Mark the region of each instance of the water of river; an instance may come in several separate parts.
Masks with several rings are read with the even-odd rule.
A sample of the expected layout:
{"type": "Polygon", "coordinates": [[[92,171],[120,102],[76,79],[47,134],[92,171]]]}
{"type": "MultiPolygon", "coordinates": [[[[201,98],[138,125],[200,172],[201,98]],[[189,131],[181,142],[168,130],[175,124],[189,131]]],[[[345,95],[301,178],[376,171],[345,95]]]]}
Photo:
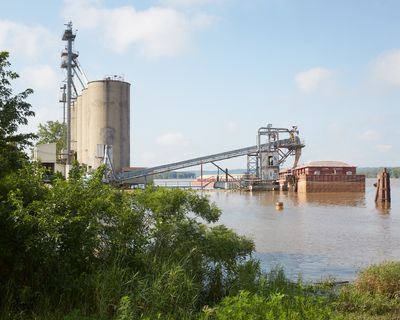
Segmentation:
{"type": "Polygon", "coordinates": [[[222,210],[221,222],[239,233],[250,237],[255,241],[257,256],[261,261],[263,268],[267,270],[277,265],[283,266],[289,277],[294,278],[301,274],[304,279],[313,281],[332,276],[339,280],[353,280],[359,269],[371,264],[387,260],[400,260],[400,180],[392,179],[392,201],[390,210],[381,210],[376,207],[374,201],[375,189],[373,185],[376,179],[367,179],[365,194],[351,193],[323,194],[300,194],[284,192],[264,192],[252,193],[246,192],[214,191],[206,192],[210,197],[222,210]],[[284,210],[277,210],[274,204],[281,200],[284,204],[284,210]]]}

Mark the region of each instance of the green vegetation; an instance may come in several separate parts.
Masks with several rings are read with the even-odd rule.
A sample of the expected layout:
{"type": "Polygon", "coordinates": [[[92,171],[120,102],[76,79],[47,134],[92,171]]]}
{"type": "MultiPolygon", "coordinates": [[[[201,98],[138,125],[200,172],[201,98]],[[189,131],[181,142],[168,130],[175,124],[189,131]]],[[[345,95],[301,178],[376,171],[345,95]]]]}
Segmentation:
{"type": "Polygon", "coordinates": [[[11,81],[19,77],[17,73],[9,70],[10,64],[8,60],[9,55],[8,52],[0,52],[0,178],[7,174],[10,170],[14,170],[20,167],[22,162],[26,161],[27,157],[23,150],[25,147],[33,145],[31,141],[36,136],[33,134],[25,134],[17,133],[19,125],[26,125],[30,116],[34,116],[34,112],[30,110],[32,106],[24,100],[34,92],[31,88],[15,95],[11,86],[11,81]]]}
{"type": "Polygon", "coordinates": [[[258,261],[252,258],[254,243],[222,225],[210,224],[218,221],[220,210],[205,197],[192,191],[163,189],[151,186],[145,189],[126,192],[102,183],[104,168],[99,169],[89,180],[84,176],[83,169],[77,165],[71,170],[69,181],[56,176],[49,187],[43,181],[44,172],[39,164],[28,162],[23,150],[34,136],[17,134],[18,125],[26,123],[27,117],[33,115],[28,104],[24,101],[30,91],[12,97],[9,80],[17,76],[8,70],[7,54],[1,53],[0,58],[0,128],[1,167],[0,180],[0,319],[53,319],[74,320],[115,319],[119,320],[140,319],[322,319],[398,319],[400,314],[399,288],[400,264],[393,262],[371,267],[362,272],[355,283],[338,290],[333,283],[315,285],[289,281],[280,268],[267,273],[262,272],[258,261]]]}
{"type": "Polygon", "coordinates": [[[399,319],[400,315],[400,262],[386,262],[378,265],[373,265],[360,272],[358,277],[354,283],[350,286],[343,288],[334,303],[337,308],[342,314],[346,314],[351,319],[399,319]]]}
{"type": "Polygon", "coordinates": [[[364,292],[371,294],[379,294],[385,296],[389,298],[400,298],[400,264],[395,262],[387,262],[379,265],[373,265],[361,272],[356,282],[355,281],[355,286],[359,291],[364,292]]]}
{"type": "Polygon", "coordinates": [[[57,154],[60,154],[62,149],[66,148],[66,125],[58,121],[48,121],[44,124],[39,124],[38,137],[37,145],[38,144],[56,143],[56,150],[57,154]]]}
{"type": "MultiPolygon", "coordinates": [[[[377,168],[375,167],[370,167],[366,168],[357,168],[357,174],[362,174],[366,175],[367,178],[377,178],[377,174],[380,172],[382,172],[384,168],[382,167],[377,168]]],[[[390,175],[390,177],[395,178],[400,178],[400,167],[389,167],[387,169],[390,175]]]]}
{"type": "Polygon", "coordinates": [[[204,197],[188,191],[149,188],[127,193],[102,183],[103,170],[99,170],[88,182],[76,166],[70,180],[55,179],[52,188],[47,187],[42,181],[42,171],[36,165],[28,165],[2,180],[1,208],[0,261],[1,310],[7,317],[17,312],[32,317],[43,315],[44,311],[56,318],[77,310],[81,313],[107,319],[119,316],[117,310],[124,310],[136,318],[145,317],[154,318],[160,314],[166,317],[187,317],[199,311],[202,305],[216,303],[240,283],[248,281],[248,274],[240,271],[256,266],[249,256],[255,247],[251,241],[222,226],[210,227],[199,221],[216,222],[220,211],[204,197]]]}

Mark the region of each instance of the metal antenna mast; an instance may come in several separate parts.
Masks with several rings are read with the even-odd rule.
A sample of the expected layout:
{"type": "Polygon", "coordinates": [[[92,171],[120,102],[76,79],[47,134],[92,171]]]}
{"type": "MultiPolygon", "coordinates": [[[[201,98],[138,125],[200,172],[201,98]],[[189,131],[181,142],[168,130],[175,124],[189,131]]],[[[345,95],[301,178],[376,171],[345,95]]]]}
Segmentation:
{"type": "Polygon", "coordinates": [[[61,56],[63,59],[61,66],[62,68],[66,68],[67,72],[67,94],[66,92],[67,112],[67,155],[66,164],[69,165],[71,164],[71,114],[72,94],[72,90],[71,92],[72,86],[73,68],[72,64],[73,60],[72,44],[76,36],[72,30],[72,22],[66,23],[66,28],[63,34],[62,39],[63,41],[67,41],[67,50],[62,52],[61,56]]]}
{"type": "Polygon", "coordinates": [[[62,40],[68,42],[61,54],[62,61],[61,64],[61,68],[66,69],[67,74],[66,83],[61,88],[64,92],[63,97],[60,102],[66,103],[67,119],[66,123],[67,125],[66,139],[67,145],[66,164],[70,166],[73,152],[71,149],[71,113],[72,101],[78,96],[77,83],[74,82],[74,75],[78,78],[81,88],[86,88],[88,82],[85,74],[77,59],[79,55],[77,52],[73,52],[73,45],[76,35],[73,31],[72,26],[72,22],[66,23],[66,28],[63,33],[62,40]],[[66,94],[64,93],[66,88],[66,94]]]}

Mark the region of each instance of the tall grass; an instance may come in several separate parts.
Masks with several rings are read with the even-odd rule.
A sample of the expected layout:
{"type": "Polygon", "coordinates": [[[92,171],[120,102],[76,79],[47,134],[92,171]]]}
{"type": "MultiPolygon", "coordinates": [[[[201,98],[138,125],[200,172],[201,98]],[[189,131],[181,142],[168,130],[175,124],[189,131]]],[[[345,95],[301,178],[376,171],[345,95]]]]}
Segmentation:
{"type": "Polygon", "coordinates": [[[355,283],[355,287],[360,291],[372,294],[380,294],[386,296],[390,298],[400,298],[400,262],[384,262],[384,263],[372,265],[367,268],[360,273],[355,283]]]}
{"type": "Polygon", "coordinates": [[[385,262],[380,264],[372,265],[361,271],[354,283],[343,288],[337,298],[332,304],[339,313],[348,315],[355,319],[365,317],[362,319],[400,319],[400,262],[385,262]]]}
{"type": "Polygon", "coordinates": [[[345,286],[338,291],[331,285],[314,285],[300,280],[293,282],[286,277],[282,268],[277,268],[268,273],[261,272],[256,263],[251,263],[237,272],[242,273],[226,295],[219,303],[209,306],[202,304],[200,297],[202,290],[201,284],[191,275],[185,265],[185,261],[172,261],[164,260],[154,261],[147,273],[135,272],[129,268],[118,258],[112,265],[97,272],[83,283],[79,293],[83,303],[68,310],[64,308],[56,309],[49,308],[38,313],[15,312],[0,315],[0,319],[23,320],[27,319],[44,320],[94,320],[169,319],[229,320],[244,319],[294,320],[306,319],[314,320],[338,320],[342,319],[365,320],[392,320],[400,318],[400,298],[390,290],[382,290],[392,288],[398,276],[397,263],[387,263],[372,266],[361,272],[355,282],[345,286]],[[387,280],[388,286],[383,285],[382,279],[387,280]],[[376,289],[371,289],[373,283],[377,283],[376,289]],[[366,280],[368,286],[362,286],[366,280]]]}

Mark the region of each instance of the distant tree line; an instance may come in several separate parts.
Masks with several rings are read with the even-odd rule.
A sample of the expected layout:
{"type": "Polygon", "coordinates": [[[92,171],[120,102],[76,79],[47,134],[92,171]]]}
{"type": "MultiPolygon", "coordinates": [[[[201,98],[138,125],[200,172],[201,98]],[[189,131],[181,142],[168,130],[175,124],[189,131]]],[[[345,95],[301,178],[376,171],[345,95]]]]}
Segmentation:
{"type": "Polygon", "coordinates": [[[196,174],[193,172],[180,172],[173,171],[169,172],[166,172],[158,174],[153,177],[156,179],[194,179],[196,178],[196,174]]]}
{"type": "MultiPolygon", "coordinates": [[[[357,174],[362,174],[366,175],[367,178],[376,178],[378,173],[383,171],[384,167],[366,167],[362,168],[357,168],[357,174]]],[[[387,169],[390,175],[390,177],[395,178],[400,178],[400,167],[388,167],[387,169]]]]}

